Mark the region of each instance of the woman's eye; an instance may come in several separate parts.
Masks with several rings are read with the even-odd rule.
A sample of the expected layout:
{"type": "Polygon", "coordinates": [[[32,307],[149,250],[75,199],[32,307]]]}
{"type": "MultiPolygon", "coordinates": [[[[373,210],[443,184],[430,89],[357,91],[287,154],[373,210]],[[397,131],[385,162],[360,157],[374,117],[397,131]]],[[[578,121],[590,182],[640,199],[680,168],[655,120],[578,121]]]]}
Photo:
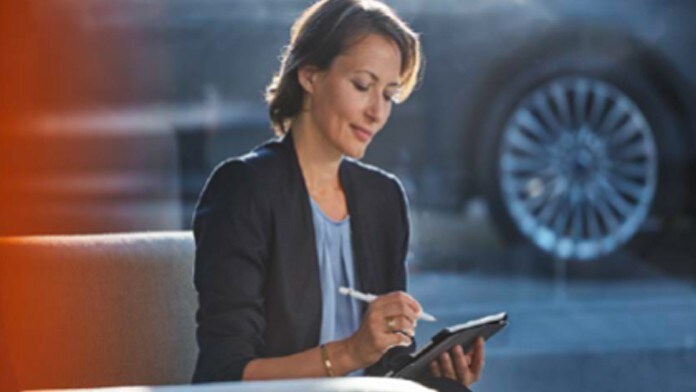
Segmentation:
{"type": "Polygon", "coordinates": [[[356,82],[353,82],[353,83],[355,87],[358,91],[364,92],[368,91],[369,87],[356,82]]]}

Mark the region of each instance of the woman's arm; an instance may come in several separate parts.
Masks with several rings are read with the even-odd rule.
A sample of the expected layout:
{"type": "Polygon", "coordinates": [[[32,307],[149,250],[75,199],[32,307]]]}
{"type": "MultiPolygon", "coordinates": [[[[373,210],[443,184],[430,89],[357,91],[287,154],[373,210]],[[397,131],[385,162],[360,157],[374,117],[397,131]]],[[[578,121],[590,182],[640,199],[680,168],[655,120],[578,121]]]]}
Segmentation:
{"type": "MultiPolygon", "coordinates": [[[[393,292],[379,297],[370,304],[357,332],[348,338],[326,344],[333,375],[341,376],[376,363],[392,346],[411,346],[416,320],[421,310],[420,306],[412,297],[402,292],[393,292]]],[[[328,376],[319,346],[299,353],[282,357],[255,359],[248,363],[243,374],[243,380],[254,380],[288,378],[306,378],[328,376]]]]}
{"type": "MultiPolygon", "coordinates": [[[[248,363],[244,371],[243,380],[259,380],[293,378],[314,378],[327,376],[319,346],[305,351],[283,357],[255,359],[248,363]]],[[[346,339],[325,344],[332,365],[333,375],[342,376],[363,367],[354,358],[350,351],[346,339]]]]}
{"type": "Polygon", "coordinates": [[[194,231],[196,246],[194,281],[198,293],[199,307],[196,315],[199,352],[193,382],[203,382],[240,380],[245,366],[266,349],[263,335],[266,325],[263,288],[265,283],[266,267],[269,246],[267,229],[269,225],[253,174],[245,162],[231,161],[218,167],[207,182],[196,209],[194,221],[194,231]]]}

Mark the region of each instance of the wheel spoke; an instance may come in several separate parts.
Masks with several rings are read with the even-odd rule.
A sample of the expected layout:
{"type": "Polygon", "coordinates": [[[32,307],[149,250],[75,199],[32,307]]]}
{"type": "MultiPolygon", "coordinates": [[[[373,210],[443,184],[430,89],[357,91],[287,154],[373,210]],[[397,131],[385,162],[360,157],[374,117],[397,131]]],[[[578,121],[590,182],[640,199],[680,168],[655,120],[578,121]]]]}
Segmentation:
{"type": "Polygon", "coordinates": [[[531,197],[524,200],[524,206],[527,211],[535,211],[539,209],[540,207],[546,203],[546,199],[548,198],[548,194],[544,193],[538,196],[534,197],[531,197]]]}
{"type": "Polygon", "coordinates": [[[633,182],[624,179],[615,175],[610,175],[609,180],[613,187],[619,191],[632,197],[638,200],[644,191],[643,187],[633,182]]]}
{"type": "Polygon", "coordinates": [[[571,237],[576,240],[582,239],[582,224],[583,218],[581,209],[582,203],[578,203],[574,208],[573,211],[571,227],[571,237]]]}
{"type": "Polygon", "coordinates": [[[601,238],[602,235],[598,220],[597,221],[597,216],[594,210],[593,205],[588,203],[586,206],[586,214],[589,233],[590,238],[596,239],[601,238]]]}
{"type": "Polygon", "coordinates": [[[603,197],[597,198],[594,204],[602,219],[609,232],[614,232],[619,225],[619,222],[610,208],[607,200],[603,197]]]}
{"type": "Polygon", "coordinates": [[[613,145],[619,145],[625,142],[635,135],[639,133],[639,129],[636,123],[631,119],[618,130],[614,133],[608,138],[609,143],[613,145]]]}
{"type": "Polygon", "coordinates": [[[575,95],[575,103],[574,107],[575,117],[577,123],[576,126],[580,127],[586,119],[586,106],[588,98],[588,83],[582,79],[578,79],[575,85],[574,93],[575,95]]]}
{"type": "Polygon", "coordinates": [[[605,106],[607,103],[606,93],[606,89],[601,86],[596,86],[593,92],[594,99],[592,105],[589,117],[589,122],[594,128],[599,128],[600,117],[605,108],[605,106]]]}
{"type": "Polygon", "coordinates": [[[610,135],[615,129],[619,122],[625,115],[625,110],[621,101],[611,103],[611,107],[609,112],[604,118],[601,123],[598,127],[599,133],[605,135],[610,135]]]}
{"type": "Polygon", "coordinates": [[[643,178],[647,177],[648,172],[648,168],[646,163],[630,162],[632,163],[624,163],[614,164],[610,167],[611,172],[624,177],[631,178],[643,178]]]}
{"type": "Polygon", "coordinates": [[[622,217],[627,217],[633,207],[627,203],[624,199],[618,192],[605,178],[601,183],[606,192],[607,199],[610,205],[616,209],[620,213],[622,217]]]}
{"type": "Polygon", "coordinates": [[[515,130],[512,134],[509,139],[510,144],[516,148],[520,150],[528,153],[531,155],[537,155],[542,156],[546,155],[546,151],[544,147],[538,144],[532,139],[528,137],[516,127],[515,130]]]}
{"type": "Polygon", "coordinates": [[[503,158],[502,169],[507,172],[517,173],[520,172],[531,172],[533,173],[542,172],[549,167],[549,162],[541,158],[541,156],[514,156],[510,154],[503,158]]]}
{"type": "Polygon", "coordinates": [[[543,94],[540,93],[535,96],[534,100],[534,104],[541,115],[543,119],[548,125],[554,133],[559,134],[563,127],[555,116],[550,109],[543,94]]]}
{"type": "Polygon", "coordinates": [[[516,119],[519,125],[523,126],[524,128],[528,130],[538,138],[547,142],[550,142],[551,140],[549,131],[527,110],[522,110],[518,112],[516,119]]]}
{"type": "Polygon", "coordinates": [[[559,211],[555,219],[552,223],[554,232],[555,232],[561,237],[565,234],[568,223],[571,213],[571,207],[567,199],[568,198],[563,198],[559,211]]]}
{"type": "Polygon", "coordinates": [[[551,87],[551,96],[553,99],[559,112],[559,117],[561,121],[562,125],[568,128],[572,128],[572,121],[570,115],[570,111],[569,104],[566,97],[565,93],[562,87],[558,82],[551,87]]]}
{"type": "Polygon", "coordinates": [[[616,151],[615,157],[621,160],[631,160],[644,157],[648,155],[648,152],[642,140],[640,140],[636,143],[632,143],[622,148],[617,152],[616,151]]]}
{"type": "Polygon", "coordinates": [[[550,223],[559,206],[560,206],[561,198],[553,195],[552,192],[548,201],[539,214],[538,217],[539,222],[545,226],[550,226],[550,223]]]}

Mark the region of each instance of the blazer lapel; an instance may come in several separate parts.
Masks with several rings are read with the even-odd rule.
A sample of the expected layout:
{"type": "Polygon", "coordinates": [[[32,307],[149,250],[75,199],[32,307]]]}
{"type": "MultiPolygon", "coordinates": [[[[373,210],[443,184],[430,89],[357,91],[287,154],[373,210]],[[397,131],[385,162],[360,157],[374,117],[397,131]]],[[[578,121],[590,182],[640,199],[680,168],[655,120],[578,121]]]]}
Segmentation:
{"type": "Polygon", "coordinates": [[[291,133],[289,131],[282,139],[281,144],[288,158],[288,186],[290,202],[286,204],[288,208],[297,210],[288,212],[296,217],[296,226],[302,235],[298,247],[302,249],[301,254],[294,255],[296,268],[293,272],[297,278],[296,283],[300,292],[309,293],[304,298],[303,306],[306,325],[315,330],[311,333],[316,336],[315,346],[319,342],[322,313],[322,297],[318,257],[316,250],[316,238],[309,196],[296,153],[291,133]]]}
{"type": "MultiPolygon", "coordinates": [[[[341,163],[339,170],[339,177],[345,193],[350,219],[354,264],[356,271],[357,285],[356,289],[370,293],[374,292],[375,288],[372,278],[373,274],[369,260],[369,227],[365,227],[364,222],[364,206],[360,197],[360,192],[350,172],[349,162],[344,159],[341,163]]],[[[366,309],[367,305],[361,302],[363,311],[366,309]]]]}

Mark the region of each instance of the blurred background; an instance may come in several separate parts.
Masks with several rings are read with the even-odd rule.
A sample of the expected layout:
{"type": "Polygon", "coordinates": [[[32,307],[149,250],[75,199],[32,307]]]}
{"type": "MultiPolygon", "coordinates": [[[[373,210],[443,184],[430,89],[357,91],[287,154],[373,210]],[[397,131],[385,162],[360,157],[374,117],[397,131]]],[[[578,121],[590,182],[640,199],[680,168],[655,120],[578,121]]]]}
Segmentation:
{"type": "MultiPolygon", "coordinates": [[[[685,0],[396,0],[388,2],[422,37],[427,64],[421,87],[407,102],[396,107],[385,130],[374,140],[364,160],[397,174],[410,198],[413,235],[409,259],[411,292],[440,322],[419,325],[418,340],[422,343],[442,327],[498,311],[508,311],[511,325],[487,344],[487,370],[476,391],[696,390],[696,67],[696,2],[685,0]]],[[[190,229],[195,202],[209,172],[223,159],[241,154],[272,137],[263,99],[263,91],[275,71],[292,22],[311,0],[29,0],[0,5],[0,116],[0,235],[71,234],[190,229]]]]}

